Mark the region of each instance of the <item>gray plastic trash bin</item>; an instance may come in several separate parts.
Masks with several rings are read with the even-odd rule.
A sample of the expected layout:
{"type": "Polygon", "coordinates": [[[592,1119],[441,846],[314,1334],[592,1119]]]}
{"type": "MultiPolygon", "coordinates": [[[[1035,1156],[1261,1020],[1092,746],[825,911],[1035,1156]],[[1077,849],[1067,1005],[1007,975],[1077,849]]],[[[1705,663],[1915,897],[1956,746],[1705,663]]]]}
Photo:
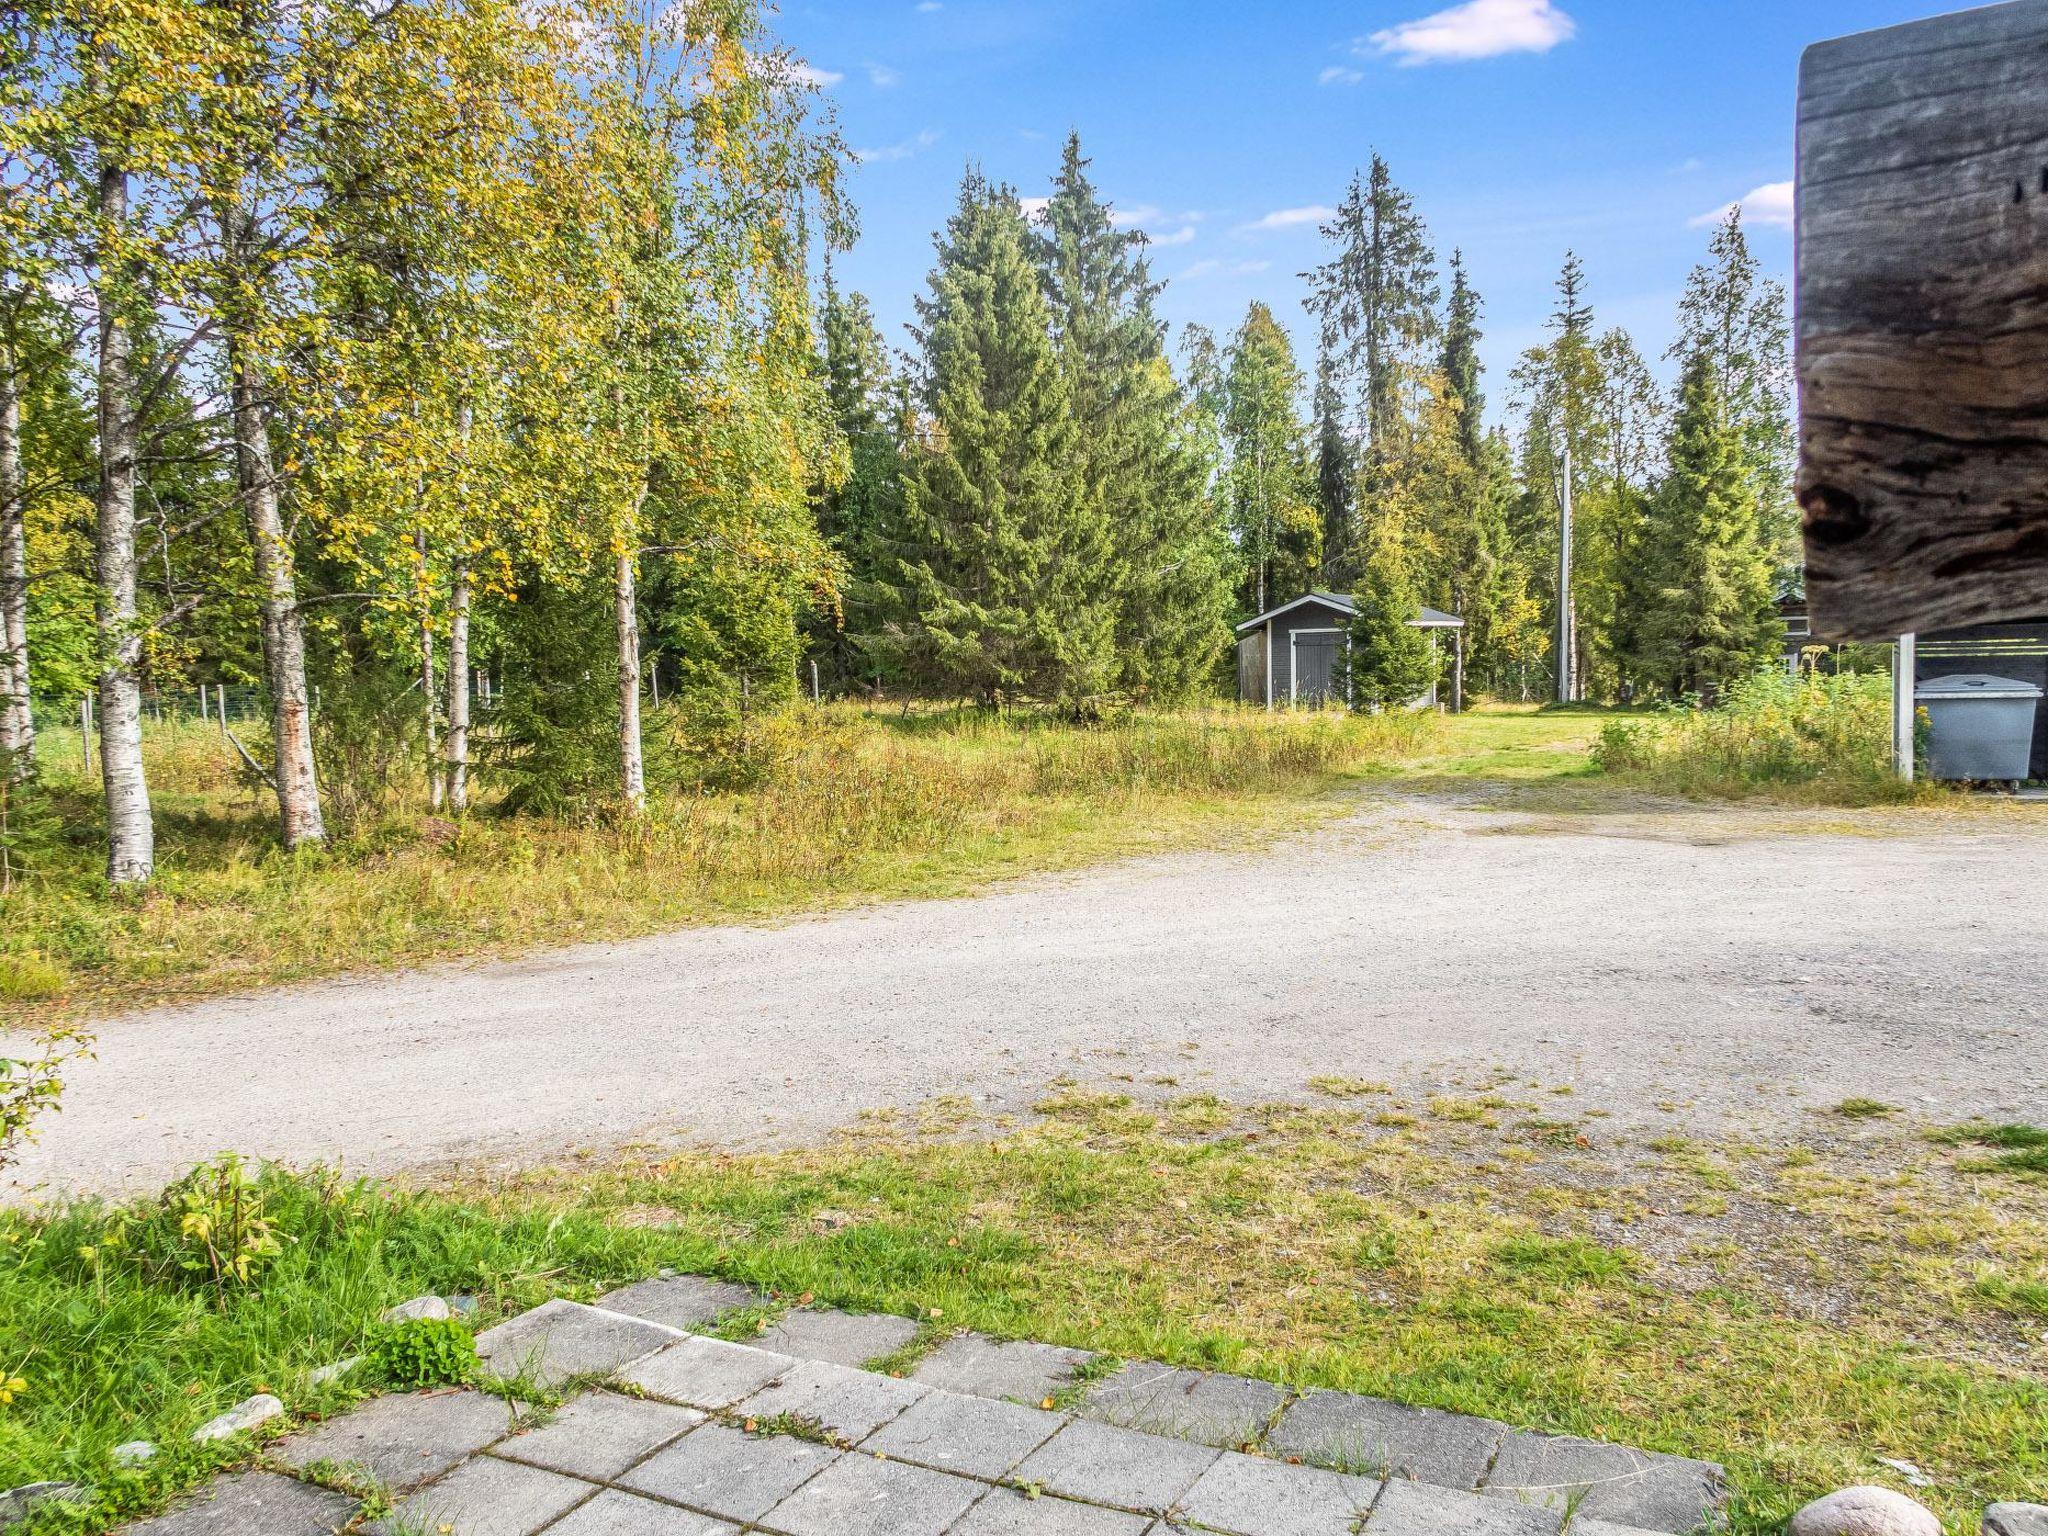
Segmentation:
{"type": "Polygon", "coordinates": [[[1916,703],[1928,713],[1931,728],[1927,755],[1929,776],[1944,780],[2017,781],[2029,778],[2035,713],[2044,691],[2031,683],[1981,674],[1960,674],[1925,680],[1916,689],[1916,703]]]}

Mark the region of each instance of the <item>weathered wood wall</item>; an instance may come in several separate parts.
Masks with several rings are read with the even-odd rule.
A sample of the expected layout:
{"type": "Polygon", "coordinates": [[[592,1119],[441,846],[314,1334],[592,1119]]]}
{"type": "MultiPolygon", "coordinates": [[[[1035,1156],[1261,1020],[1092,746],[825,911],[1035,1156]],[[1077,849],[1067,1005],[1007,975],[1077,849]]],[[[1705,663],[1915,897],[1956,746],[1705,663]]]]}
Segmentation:
{"type": "Polygon", "coordinates": [[[1815,631],[1830,638],[1880,639],[1903,632],[2048,614],[2048,0],[2020,0],[1817,45],[1803,59],[1798,150],[1798,357],[1803,419],[1800,491],[1815,631]]]}

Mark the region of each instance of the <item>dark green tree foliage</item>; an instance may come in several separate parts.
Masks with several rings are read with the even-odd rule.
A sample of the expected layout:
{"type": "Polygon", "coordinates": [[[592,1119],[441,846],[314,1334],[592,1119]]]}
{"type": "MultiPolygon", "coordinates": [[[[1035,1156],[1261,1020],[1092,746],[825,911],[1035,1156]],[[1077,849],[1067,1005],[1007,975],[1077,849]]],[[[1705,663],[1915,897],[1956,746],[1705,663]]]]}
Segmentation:
{"type": "Polygon", "coordinates": [[[1356,614],[1351,631],[1350,689],[1353,708],[1368,711],[1404,708],[1426,693],[1438,677],[1439,661],[1426,632],[1413,626],[1422,604],[1404,558],[1386,541],[1369,539],[1353,591],[1356,614]]]}
{"type": "MultiPolygon", "coordinates": [[[[1356,540],[1369,541],[1392,463],[1402,452],[1408,431],[1403,411],[1403,386],[1427,360],[1426,348],[1438,331],[1439,288],[1434,251],[1410,196],[1396,186],[1385,159],[1375,154],[1365,177],[1354,177],[1335,219],[1321,232],[1337,249],[1332,259],[1308,275],[1311,286],[1309,303],[1327,333],[1335,338],[1342,380],[1354,391],[1362,450],[1353,497],[1356,540]]],[[[1346,550],[1329,551],[1328,566],[1338,580],[1359,565],[1346,550]]]]}
{"type": "Polygon", "coordinates": [[[906,455],[897,578],[899,610],[879,648],[915,683],[997,704],[1020,694],[1082,707],[1107,692],[1115,679],[1116,582],[1106,521],[1088,482],[1067,379],[1052,341],[1050,316],[1032,260],[1032,237],[1014,192],[970,173],[940,243],[928,295],[918,301],[920,428],[906,455]]]}
{"type": "Polygon", "coordinates": [[[1264,304],[1254,302],[1228,348],[1224,385],[1223,435],[1228,457],[1223,482],[1230,529],[1241,566],[1239,608],[1253,615],[1299,596],[1314,586],[1322,566],[1322,525],[1296,405],[1302,381],[1287,334],[1264,304]]]}
{"type": "Polygon", "coordinates": [[[1726,684],[1768,662],[1776,647],[1776,620],[1771,587],[1772,562],[1760,536],[1757,492],[1740,427],[1731,420],[1712,357],[1702,350],[1687,360],[1670,445],[1670,467],[1643,535],[1640,555],[1646,608],[1639,618],[1641,662],[1646,674],[1675,698],[1695,694],[1711,698],[1726,684]]]}
{"type": "MultiPolygon", "coordinates": [[[[1351,548],[1353,541],[1353,456],[1346,421],[1347,409],[1338,380],[1338,366],[1327,329],[1320,344],[1313,401],[1317,500],[1322,522],[1322,543],[1326,564],[1333,553],[1351,548]]],[[[1326,580],[1335,586],[1334,573],[1325,572],[1326,580]]]]}
{"type": "Polygon", "coordinates": [[[842,293],[828,278],[820,316],[822,358],[828,404],[848,451],[843,481],[817,493],[818,529],[844,567],[841,606],[811,613],[806,624],[807,651],[820,660],[824,685],[837,688],[872,679],[860,639],[873,636],[887,614],[887,542],[899,516],[901,464],[900,426],[906,411],[900,385],[892,372],[867,299],[859,293],[842,293]]]}
{"type": "Polygon", "coordinates": [[[1183,698],[1203,680],[1226,640],[1227,567],[1220,525],[1206,494],[1211,466],[1165,355],[1165,327],[1153,308],[1160,286],[1151,280],[1141,233],[1116,229],[1107,204],[1089,179],[1077,135],[1070,135],[1037,238],[1037,258],[1074,416],[1089,498],[1103,510],[1111,532],[1117,600],[1116,646],[1119,684],[1136,697],[1183,698]]]}
{"type": "Polygon", "coordinates": [[[1484,419],[1485,397],[1482,390],[1482,367],[1479,355],[1481,300],[1470,284],[1461,251],[1454,251],[1451,263],[1452,285],[1445,318],[1439,368],[1446,385],[1455,398],[1459,441],[1466,457],[1475,463],[1480,457],[1485,436],[1484,419]]]}

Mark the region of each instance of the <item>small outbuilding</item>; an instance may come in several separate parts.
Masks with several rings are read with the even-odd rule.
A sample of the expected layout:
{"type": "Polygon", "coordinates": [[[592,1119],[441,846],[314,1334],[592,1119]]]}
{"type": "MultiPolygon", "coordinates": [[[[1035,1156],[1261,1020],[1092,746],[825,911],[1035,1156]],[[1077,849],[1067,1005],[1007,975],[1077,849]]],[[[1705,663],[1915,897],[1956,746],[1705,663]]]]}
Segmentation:
{"type": "MultiPolygon", "coordinates": [[[[1278,704],[1320,704],[1342,701],[1349,669],[1343,664],[1351,651],[1350,632],[1357,611],[1352,595],[1312,592],[1238,625],[1238,696],[1241,702],[1272,707],[1278,704]]],[[[1410,626],[1428,631],[1434,648],[1440,631],[1462,631],[1463,618],[1424,606],[1410,626]]],[[[1436,685],[1413,703],[1416,708],[1434,708],[1438,702],[1436,685]]]]}

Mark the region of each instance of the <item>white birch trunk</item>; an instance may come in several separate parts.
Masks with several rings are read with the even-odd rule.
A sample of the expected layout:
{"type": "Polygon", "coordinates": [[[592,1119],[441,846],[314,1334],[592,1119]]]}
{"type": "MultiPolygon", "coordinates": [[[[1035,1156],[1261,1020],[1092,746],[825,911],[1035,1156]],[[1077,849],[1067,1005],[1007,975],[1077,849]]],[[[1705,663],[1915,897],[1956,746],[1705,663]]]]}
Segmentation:
{"type": "Polygon", "coordinates": [[[426,578],[428,549],[425,530],[416,530],[414,539],[421,570],[421,607],[419,627],[420,659],[420,680],[423,700],[425,757],[427,762],[430,807],[435,813],[443,809],[445,795],[445,784],[440,756],[439,703],[436,693],[435,645],[426,578]]]}
{"type": "Polygon", "coordinates": [[[459,815],[467,810],[468,741],[470,720],[469,668],[469,631],[471,588],[467,556],[457,559],[452,573],[450,637],[447,670],[446,743],[446,808],[459,815]]]}
{"type": "MultiPolygon", "coordinates": [[[[313,749],[303,623],[298,609],[295,563],[283,520],[255,359],[249,355],[248,338],[232,323],[227,340],[231,378],[231,406],[239,489],[243,497],[257,583],[262,645],[274,743],[274,779],[279,805],[281,836],[287,850],[322,843],[325,836],[313,749]]],[[[221,215],[231,266],[239,266],[248,243],[249,227],[242,211],[230,205],[221,215]]]]}
{"type": "MultiPolygon", "coordinates": [[[[101,655],[98,684],[100,753],[108,827],[108,878],[115,886],[147,883],[154,871],[153,822],[142,752],[139,666],[143,640],[136,598],[135,509],[138,447],[131,341],[125,310],[129,299],[114,271],[120,258],[109,253],[102,256],[98,302],[98,432],[101,475],[96,510],[97,631],[101,655]]],[[[127,174],[117,166],[105,166],[100,173],[99,213],[110,238],[127,223],[127,174]]]]}
{"type": "Polygon", "coordinates": [[[619,730],[623,798],[630,814],[637,816],[644,812],[646,801],[639,698],[640,648],[637,625],[636,554],[630,547],[622,549],[617,556],[615,582],[615,614],[618,648],[619,730]]]}
{"type": "Polygon", "coordinates": [[[0,769],[18,780],[27,776],[33,762],[34,736],[28,665],[25,502],[20,433],[20,384],[15,357],[0,358],[0,696],[0,769]]]}

